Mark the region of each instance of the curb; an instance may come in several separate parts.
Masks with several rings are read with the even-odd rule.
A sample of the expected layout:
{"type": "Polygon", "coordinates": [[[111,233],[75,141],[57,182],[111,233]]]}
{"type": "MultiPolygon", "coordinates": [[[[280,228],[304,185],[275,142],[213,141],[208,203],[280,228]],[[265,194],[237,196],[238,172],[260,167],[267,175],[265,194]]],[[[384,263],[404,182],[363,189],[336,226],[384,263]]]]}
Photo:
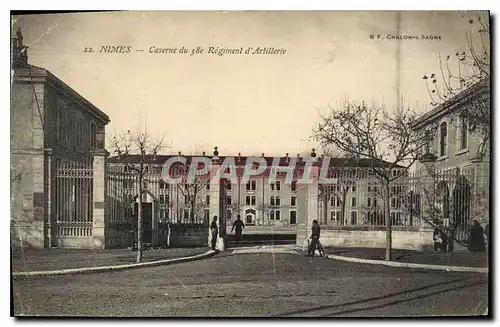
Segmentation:
{"type": "Polygon", "coordinates": [[[12,278],[42,277],[51,276],[68,275],[83,274],[98,273],[124,270],[136,268],[152,267],[192,261],[208,258],[213,256],[218,253],[218,251],[210,250],[205,253],[192,256],[170,259],[166,259],[148,262],[128,264],[109,266],[91,267],[67,269],[48,271],[12,272],[12,278]]]}
{"type": "Polygon", "coordinates": [[[427,264],[407,263],[391,261],[374,260],[368,259],[364,259],[349,257],[334,255],[330,255],[326,256],[330,259],[352,262],[360,263],[373,264],[384,265],[394,267],[413,268],[422,269],[437,270],[441,270],[459,272],[470,272],[485,273],[489,273],[489,268],[480,268],[460,266],[453,266],[437,265],[427,264]]]}

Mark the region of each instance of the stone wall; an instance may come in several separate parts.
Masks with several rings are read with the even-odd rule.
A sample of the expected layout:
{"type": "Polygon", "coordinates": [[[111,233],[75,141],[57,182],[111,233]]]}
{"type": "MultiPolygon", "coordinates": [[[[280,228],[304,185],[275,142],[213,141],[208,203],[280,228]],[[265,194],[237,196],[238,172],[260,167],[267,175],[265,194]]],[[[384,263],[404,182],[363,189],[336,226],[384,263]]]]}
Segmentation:
{"type": "MultiPolygon", "coordinates": [[[[377,230],[373,229],[355,229],[352,227],[348,229],[322,229],[320,241],[324,247],[371,248],[385,248],[386,236],[385,230],[381,229],[377,230]]],[[[415,230],[392,230],[392,249],[404,249],[420,251],[433,250],[433,236],[432,232],[415,230]]],[[[297,238],[297,244],[302,246],[304,239],[297,238]]]]}
{"type": "MultiPolygon", "coordinates": [[[[209,237],[209,230],[208,226],[198,225],[171,225],[170,229],[167,233],[165,243],[169,244],[169,247],[200,247],[207,246],[207,240],[209,237]]],[[[160,234],[160,242],[162,237],[160,234]]]]}
{"type": "Polygon", "coordinates": [[[11,174],[10,178],[11,194],[11,241],[13,246],[42,248],[47,245],[46,228],[44,222],[47,218],[45,205],[47,201],[44,195],[44,180],[46,172],[44,158],[44,140],[40,114],[44,114],[43,99],[44,101],[43,84],[32,85],[28,84],[12,83],[11,112],[11,152],[10,156],[11,162],[11,174]],[[39,109],[35,100],[34,91],[35,89],[39,102],[39,109]]]}
{"type": "Polygon", "coordinates": [[[105,244],[105,249],[120,248],[126,248],[133,245],[133,236],[131,232],[133,226],[129,223],[107,223],[104,230],[105,244]]]}

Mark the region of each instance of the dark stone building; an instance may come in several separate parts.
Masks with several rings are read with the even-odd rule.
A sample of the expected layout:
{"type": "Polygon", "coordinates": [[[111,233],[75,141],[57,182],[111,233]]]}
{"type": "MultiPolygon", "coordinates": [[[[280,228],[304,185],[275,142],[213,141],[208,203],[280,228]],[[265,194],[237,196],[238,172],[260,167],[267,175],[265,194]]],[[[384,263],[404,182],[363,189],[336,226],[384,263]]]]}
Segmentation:
{"type": "Polygon", "coordinates": [[[105,127],[109,122],[108,116],[48,70],[28,64],[27,46],[23,44],[22,34],[19,29],[11,39],[12,72],[11,89],[11,233],[13,244],[36,247],[65,246],[93,247],[95,243],[94,222],[94,201],[95,157],[105,157],[104,143],[105,127]]]}

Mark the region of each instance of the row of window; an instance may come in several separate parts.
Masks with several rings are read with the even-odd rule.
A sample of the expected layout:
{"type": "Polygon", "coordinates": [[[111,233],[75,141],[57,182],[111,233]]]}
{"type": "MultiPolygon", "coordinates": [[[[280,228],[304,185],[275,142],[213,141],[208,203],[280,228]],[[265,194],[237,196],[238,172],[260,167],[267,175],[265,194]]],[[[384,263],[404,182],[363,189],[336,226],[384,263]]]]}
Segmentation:
{"type": "MultiPolygon", "coordinates": [[[[404,190],[403,186],[394,186],[390,188],[392,194],[401,194],[404,190]]],[[[123,180],[123,188],[129,189],[133,187],[135,181],[132,179],[127,180],[123,180]]],[[[160,180],[158,183],[160,189],[170,190],[170,184],[164,182],[160,180]]],[[[378,191],[377,186],[368,186],[367,189],[369,193],[377,193],[378,191]]],[[[331,187],[330,191],[339,192],[341,185],[335,185],[331,187]]],[[[352,185],[350,188],[353,193],[357,191],[356,185],[352,185]]],[[[231,184],[229,182],[226,187],[227,190],[232,190],[231,184]]],[[[146,189],[148,186],[148,181],[144,180],[144,185],[146,189]]],[[[296,186],[292,183],[292,191],[296,191],[296,186]]],[[[279,191],[281,189],[279,188],[271,188],[271,190],[275,190],[279,191]]],[[[205,188],[210,189],[209,184],[207,184],[205,188]]],[[[188,188],[187,184],[185,187],[188,188]]]]}
{"type": "MultiPolygon", "coordinates": [[[[246,191],[256,191],[256,180],[250,181],[246,183],[246,191]]],[[[281,191],[281,183],[279,181],[270,184],[271,191],[281,191]]],[[[134,180],[123,180],[123,188],[132,188],[133,186],[134,180]]],[[[170,188],[170,184],[163,182],[161,179],[158,183],[160,189],[164,189],[168,190],[170,188]]],[[[134,170],[130,167],[124,165],[123,172],[131,172],[134,170]]],[[[291,191],[296,191],[296,182],[291,182],[291,191]]],[[[226,190],[232,190],[232,183],[226,183],[226,190]]],[[[210,185],[211,184],[207,183],[206,188],[208,190],[210,189],[210,185]]],[[[148,166],[144,167],[145,172],[148,172],[148,166]]],[[[147,186],[147,181],[145,181],[145,182],[147,186]]]]}
{"type": "MultiPolygon", "coordinates": [[[[269,211],[268,219],[273,221],[277,221],[281,220],[281,209],[274,209],[269,211]]],[[[169,210],[161,209],[159,212],[159,218],[160,222],[169,219],[169,210]]],[[[289,210],[289,220],[290,224],[296,224],[297,212],[296,210],[289,210]]],[[[183,220],[190,220],[190,209],[187,208],[183,210],[183,220]]],[[[204,213],[204,217],[205,221],[209,221],[209,210],[205,208],[204,213]]],[[[232,211],[228,209],[228,217],[232,217],[232,211]]]]}
{"type": "MultiPolygon", "coordinates": [[[[281,206],[281,201],[280,196],[270,196],[270,206],[281,206]]],[[[245,201],[246,205],[256,205],[256,196],[251,196],[249,195],[245,197],[245,201]]],[[[159,197],[160,204],[168,204],[170,200],[169,195],[161,194],[159,197]]],[[[297,200],[296,196],[290,196],[290,206],[297,206],[297,200]]],[[[232,196],[226,196],[226,205],[232,205],[232,196]]],[[[184,204],[190,204],[190,199],[188,195],[184,195],[184,204]]],[[[205,200],[205,204],[208,205],[210,204],[210,196],[206,194],[205,200]]]]}
{"type": "MultiPolygon", "coordinates": [[[[330,217],[331,221],[338,221],[344,225],[350,224],[351,225],[358,225],[359,219],[358,211],[354,210],[349,212],[349,215],[342,220],[342,215],[340,210],[332,210],[330,213],[330,217]]],[[[381,213],[374,211],[366,213],[368,214],[367,218],[372,224],[379,225],[383,225],[385,222],[381,213]]],[[[279,209],[273,209],[268,212],[268,219],[272,221],[280,221],[282,218],[281,214],[283,210],[279,209]]],[[[297,210],[289,210],[289,224],[296,224],[297,218],[297,210]]],[[[402,212],[391,212],[390,217],[392,222],[396,222],[401,220],[403,215],[402,212]]],[[[161,209],[159,213],[160,222],[169,218],[169,210],[161,209]]],[[[183,220],[190,220],[190,209],[186,208],[183,211],[183,220]]],[[[207,222],[209,218],[209,209],[204,209],[204,218],[207,222]]],[[[232,217],[232,211],[228,210],[227,216],[228,218],[232,217]]],[[[250,221],[246,222],[250,224],[250,221]]]]}
{"type": "MultiPolygon", "coordinates": [[[[358,211],[350,211],[350,215],[347,217],[345,217],[343,222],[341,221],[342,219],[341,211],[337,210],[335,211],[331,211],[330,214],[331,214],[330,219],[333,221],[339,221],[344,224],[347,224],[349,218],[350,225],[358,225],[358,211]]],[[[372,211],[368,213],[368,219],[372,224],[377,225],[382,225],[385,223],[382,215],[380,212],[372,211]]],[[[402,217],[402,212],[391,212],[390,215],[391,220],[393,223],[396,222],[401,221],[402,217]]]]}
{"type": "MultiPolygon", "coordinates": [[[[405,197],[400,196],[398,197],[392,197],[390,200],[390,206],[393,208],[401,208],[404,204],[405,206],[405,197]]],[[[340,207],[342,203],[342,202],[339,196],[335,196],[330,199],[330,206],[335,207],[340,207]]],[[[377,207],[377,198],[375,197],[368,197],[367,200],[367,207],[377,207]]],[[[357,198],[352,196],[351,201],[351,207],[356,207],[357,205],[357,198]]]]}
{"type": "MultiPolygon", "coordinates": [[[[273,191],[280,191],[281,189],[281,181],[277,181],[275,182],[270,183],[270,190],[273,191]]],[[[257,181],[253,180],[252,181],[248,181],[246,184],[246,190],[249,191],[255,191],[256,189],[256,182],[257,181]]],[[[293,191],[293,192],[297,190],[297,183],[298,182],[294,181],[291,184],[291,191],[293,191]]],[[[227,189],[231,191],[231,183],[227,183],[227,189]]]]}
{"type": "Polygon", "coordinates": [[[352,192],[356,192],[357,188],[355,183],[351,183],[347,184],[344,185],[340,184],[339,184],[328,186],[323,185],[323,190],[326,192],[347,192],[351,191],[352,192]]]}

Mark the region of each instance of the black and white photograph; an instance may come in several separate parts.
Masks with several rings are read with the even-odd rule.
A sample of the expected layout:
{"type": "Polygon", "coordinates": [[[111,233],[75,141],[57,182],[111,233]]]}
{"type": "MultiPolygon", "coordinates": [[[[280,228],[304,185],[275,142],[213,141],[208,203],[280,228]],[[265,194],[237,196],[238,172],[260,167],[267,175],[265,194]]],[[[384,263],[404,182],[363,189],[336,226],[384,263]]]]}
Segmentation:
{"type": "Polygon", "coordinates": [[[492,151],[490,10],[469,11],[207,10],[149,10],[46,12],[10,12],[10,244],[11,312],[12,317],[205,318],[368,318],[491,317],[490,226],[493,204],[492,151]]]}

